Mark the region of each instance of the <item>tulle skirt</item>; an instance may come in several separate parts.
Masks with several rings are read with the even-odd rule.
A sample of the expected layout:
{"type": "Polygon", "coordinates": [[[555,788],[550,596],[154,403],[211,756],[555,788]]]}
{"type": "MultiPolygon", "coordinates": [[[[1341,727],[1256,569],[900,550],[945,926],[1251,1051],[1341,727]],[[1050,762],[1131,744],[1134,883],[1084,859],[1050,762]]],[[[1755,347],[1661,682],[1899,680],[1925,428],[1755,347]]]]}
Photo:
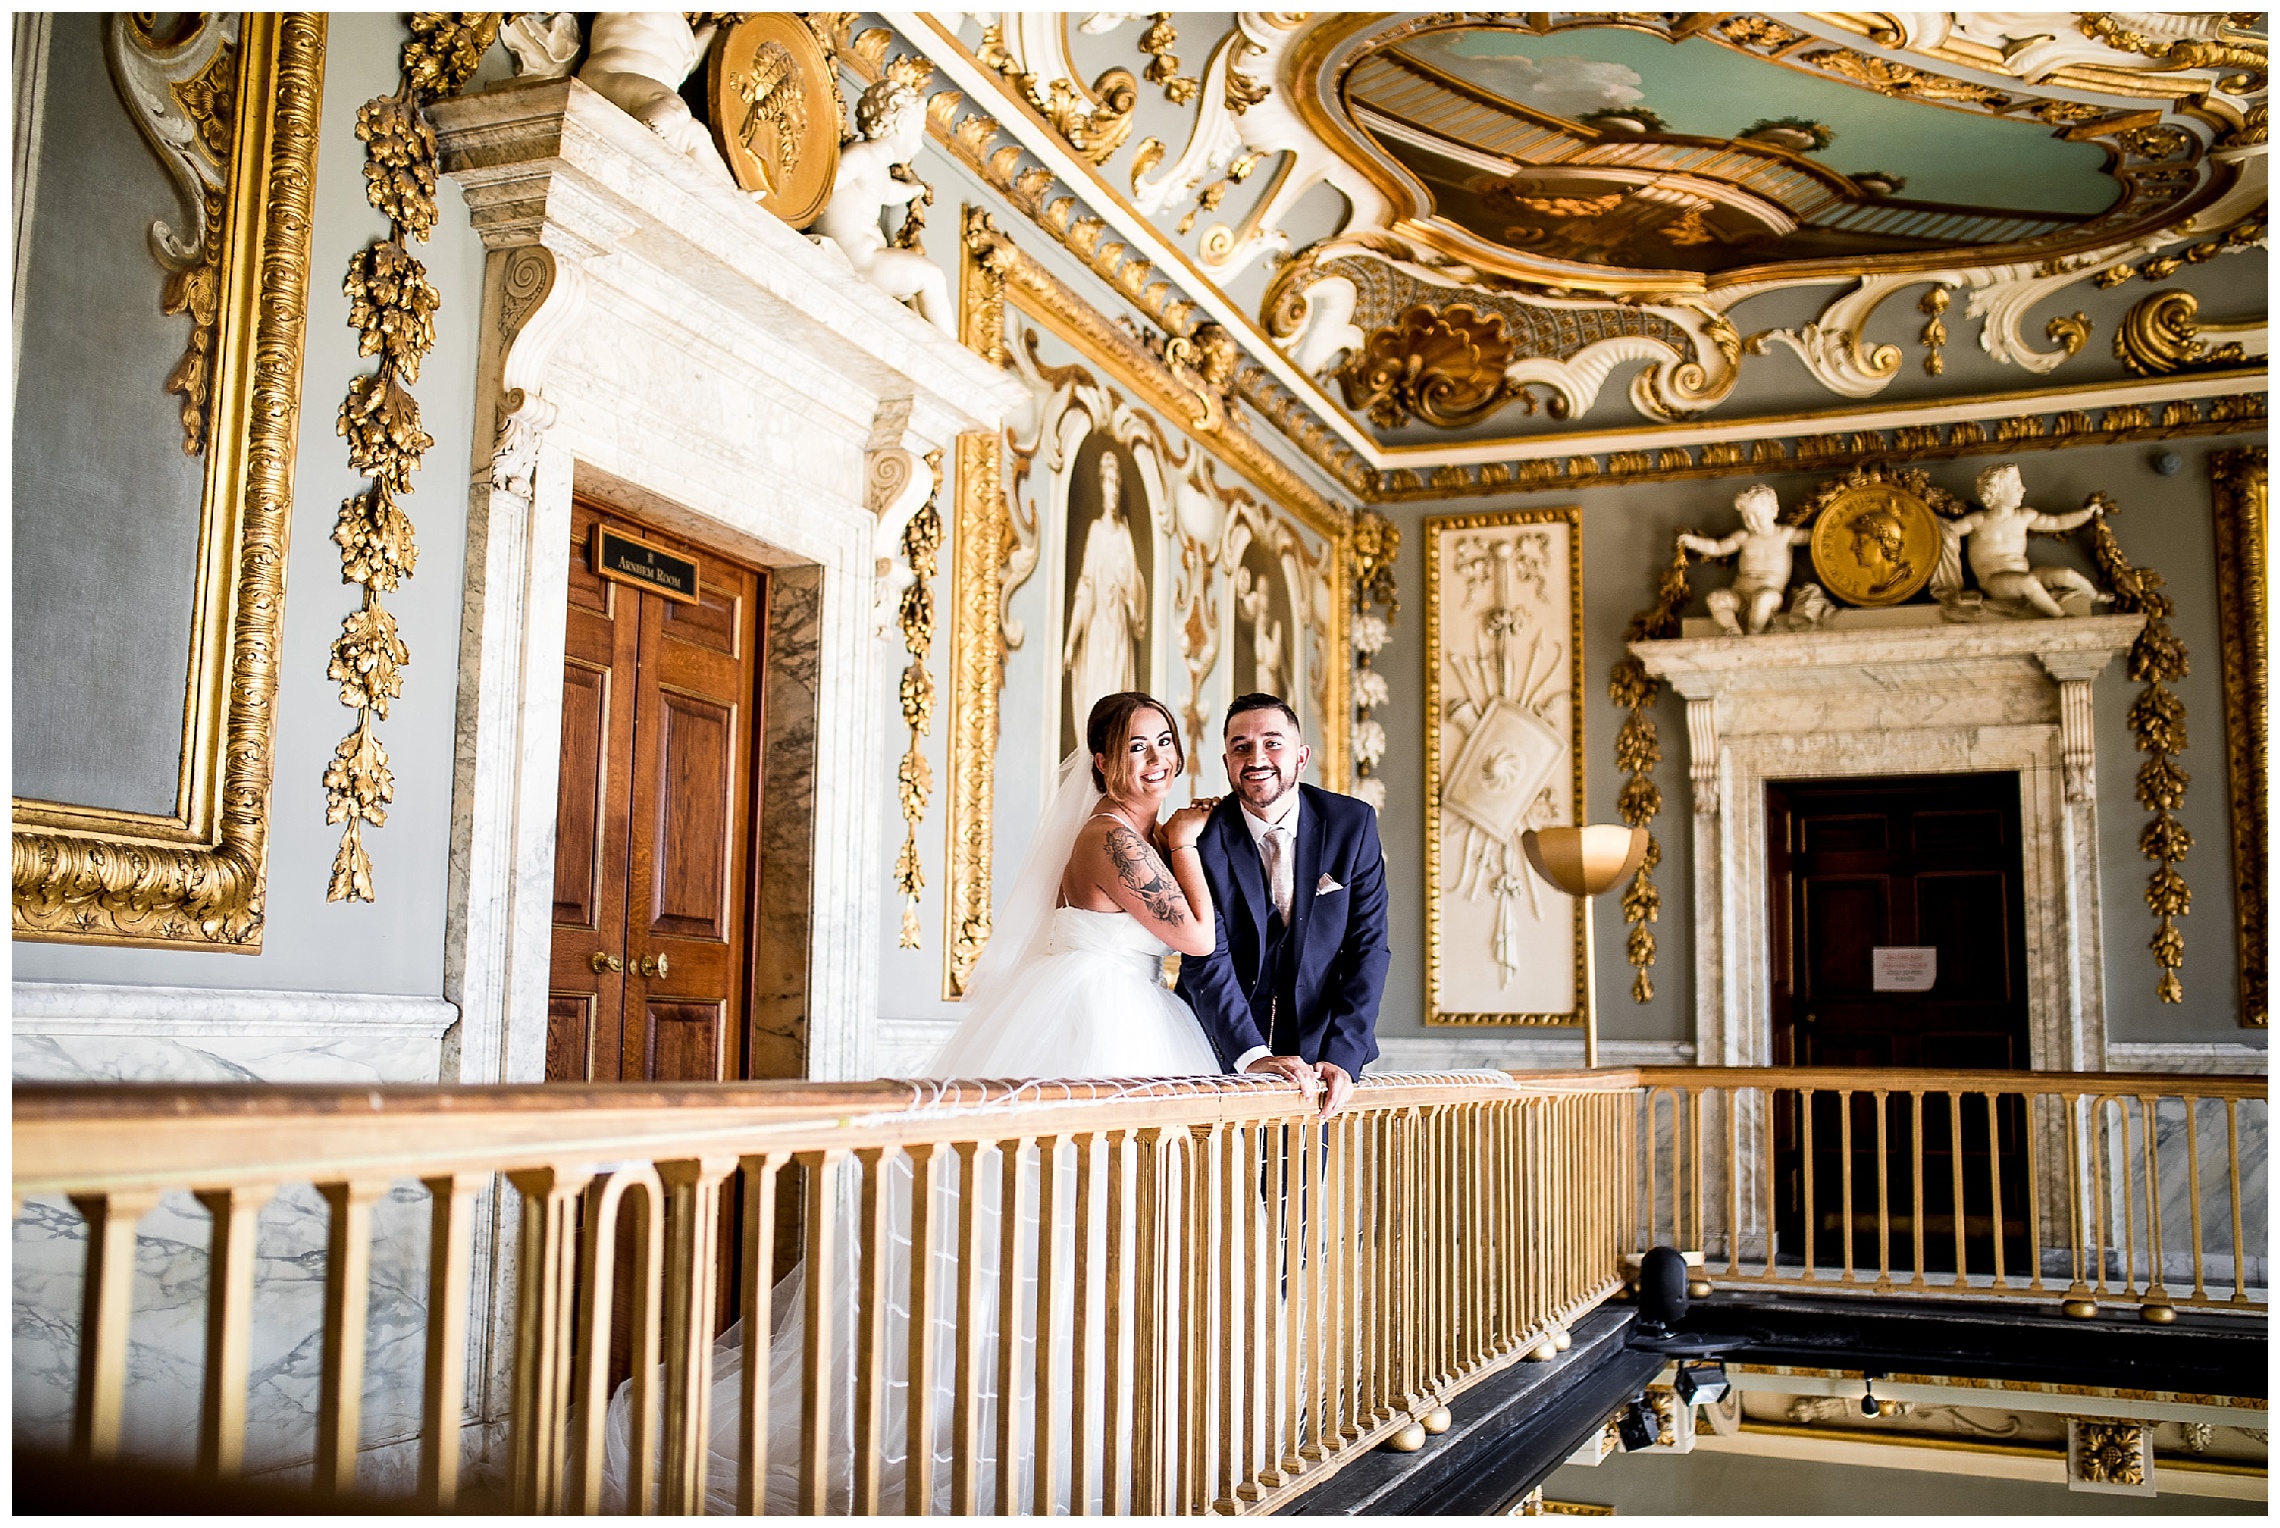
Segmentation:
{"type": "MultiPolygon", "coordinates": [[[[1129,1211],[1111,1228],[1106,1191],[1109,1148],[1095,1141],[1090,1162],[1090,1244],[1081,1260],[1074,1235],[1080,1170],[1073,1142],[1056,1148],[1051,1279],[1042,1317],[1038,1296],[1041,1160],[1034,1144],[1019,1154],[1009,1185],[1003,1155],[991,1147],[976,1156],[975,1207],[980,1252],[971,1276],[978,1363],[968,1381],[980,1422],[973,1444],[982,1489],[976,1509],[996,1512],[995,1479],[1001,1444],[1000,1372],[1012,1380],[1010,1446],[1016,1459],[1014,1508],[1033,1512],[1099,1510],[1104,1479],[1122,1483],[1131,1468],[1114,1423],[1131,1433],[1132,1332],[1111,1308],[1129,1304],[1134,1228],[1129,1211]],[[1087,1433],[1085,1503],[1072,1503],[1068,1450],[1075,1444],[1078,1348],[1082,1348],[1087,1433]],[[1044,1503],[1035,1498],[1033,1450],[1042,1384],[1045,1419],[1058,1440],[1044,1503]],[[1004,1266],[1002,1226],[1008,1188],[1017,1196],[1013,1262],[1004,1266]],[[1106,1240],[1114,1235],[1126,1249],[1117,1290],[1107,1288],[1106,1240]],[[1007,1280],[1012,1280],[1016,1330],[1001,1344],[998,1324],[1007,1280]],[[1040,1327],[1052,1332],[1050,1373],[1039,1376],[1036,1351],[1040,1327]],[[1112,1396],[1105,1376],[1111,1367],[1123,1378],[1112,1396]]],[[[1046,954],[1014,972],[986,1010],[971,1015],[927,1071],[937,1077],[1142,1078],[1220,1073],[1220,1061],[1187,1005],[1160,984],[1161,945],[1127,915],[1063,908],[1053,914],[1046,954]]],[[[945,1151],[936,1156],[930,1214],[931,1315],[927,1343],[931,1511],[950,1512],[953,1426],[958,1403],[959,1159],[945,1151]]],[[[882,1168],[890,1206],[881,1432],[877,1447],[881,1509],[902,1511],[909,1467],[911,1222],[914,1177],[908,1159],[895,1153],[882,1168]]],[[[845,1513],[853,1502],[857,1297],[861,1275],[853,1209],[858,1169],[850,1162],[832,1196],[839,1205],[829,1294],[824,1511],[845,1513]]],[[[770,1299],[766,1414],[767,1512],[798,1512],[808,1269],[804,1263],[776,1285],[770,1299]]],[[[732,1514],[742,1427],[743,1325],[740,1321],[714,1343],[705,1511],[732,1514]]],[[[606,1420],[603,1509],[623,1512],[630,1459],[631,1383],[612,1398],[606,1420]]],[[[1136,1145],[1126,1140],[1123,1172],[1137,1172],[1136,1145]]]]}

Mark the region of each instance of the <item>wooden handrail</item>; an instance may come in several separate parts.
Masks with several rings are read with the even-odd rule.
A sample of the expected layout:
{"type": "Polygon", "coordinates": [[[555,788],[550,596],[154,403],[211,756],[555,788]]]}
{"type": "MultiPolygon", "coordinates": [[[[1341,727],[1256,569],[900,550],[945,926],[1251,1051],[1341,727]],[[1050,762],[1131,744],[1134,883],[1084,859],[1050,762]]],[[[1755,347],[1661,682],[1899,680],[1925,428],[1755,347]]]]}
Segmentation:
{"type": "Polygon", "coordinates": [[[1706,1276],[1726,1286],[2051,1303],[2086,1319],[2106,1304],[2133,1305],[2157,1323],[2184,1307],[2262,1315],[2266,1308],[2265,1256],[2251,1216],[2267,1150],[2268,1080],[2263,1077],[2126,1073],[1976,1072],[1920,1068],[1638,1068],[1640,1246],[1666,1242],[1703,1255],[1706,1276]]]}
{"type": "Polygon", "coordinates": [[[1792,1067],[1725,1068],[1701,1067],[1638,1067],[1626,1073],[1641,1086],[1704,1089],[1744,1087],[1881,1090],[1891,1093],[1954,1088],[1974,1092],[2036,1093],[2060,1095],[2107,1096],[2149,1094],[2172,1097],[2187,1093],[2206,1098],[2265,1098],[2268,1092],[2267,1076],[2106,1072],[1978,1071],[1943,1069],[1792,1067]]]}
{"type": "MultiPolygon", "coordinates": [[[[970,1118],[977,1136],[1018,1118],[1022,1134],[1039,1135],[1147,1123],[1206,1124],[1260,1117],[1303,1118],[1311,1107],[1297,1086],[1264,1076],[1165,1079],[806,1082],[657,1086],[640,1084],[350,1087],[314,1084],[17,1084],[13,1089],[13,1180],[15,1196],[219,1182],[243,1184],[308,1181],[314,1168],[342,1176],[418,1178],[480,1170],[505,1172],[573,1156],[616,1161],[657,1149],[761,1150],[795,1137],[846,1150],[943,1138],[950,1120],[970,1118]],[[306,1131],[320,1121],[323,1135],[317,1150],[306,1131]]],[[[1629,1091],[1630,1073],[1523,1074],[1483,1072],[1368,1075],[1357,1086],[1373,1108],[1444,1104],[1454,1089],[1507,1090],[1545,1096],[1629,1091]]]]}
{"type": "MultiPolygon", "coordinates": [[[[459,1380],[467,1370],[474,1196],[504,1178],[514,1246],[510,1493],[524,1511],[595,1510],[601,1503],[605,1360],[615,1339],[634,1352],[632,1488],[673,1512],[731,1505],[874,1512],[921,1502],[963,1510],[1081,1509],[1264,1513],[1388,1438],[1405,1438],[1503,1364],[1554,1355],[1564,1328],[1620,1288],[1634,1075],[1484,1072],[1364,1077],[1345,1115],[1324,1126],[1299,1088],[1266,1078],[478,1088],[27,1084],[14,1090],[14,1197],[66,1195],[91,1229],[74,1447],[89,1459],[117,1455],[137,1223],[166,1195],[187,1191],[237,1225],[274,1194],[313,1184],[328,1213],[317,1480],[335,1490],[352,1481],[374,1204],[392,1185],[418,1179],[430,1198],[431,1244],[420,1478],[423,1501],[448,1507],[459,1479],[459,1380]],[[724,1211],[742,1211],[743,1402],[736,1459],[708,1456],[712,1322],[724,1211]],[[806,1296],[769,1332],[774,1205],[793,1194],[804,1204],[806,1296]],[[796,1342],[798,1393],[780,1392],[770,1356],[796,1342]],[[895,1437],[933,1437],[934,1447],[894,1452],[895,1437]]],[[[235,1241],[207,1310],[208,1380],[199,1406],[201,1467],[225,1475],[246,1455],[243,1353],[262,1295],[235,1241]]]]}

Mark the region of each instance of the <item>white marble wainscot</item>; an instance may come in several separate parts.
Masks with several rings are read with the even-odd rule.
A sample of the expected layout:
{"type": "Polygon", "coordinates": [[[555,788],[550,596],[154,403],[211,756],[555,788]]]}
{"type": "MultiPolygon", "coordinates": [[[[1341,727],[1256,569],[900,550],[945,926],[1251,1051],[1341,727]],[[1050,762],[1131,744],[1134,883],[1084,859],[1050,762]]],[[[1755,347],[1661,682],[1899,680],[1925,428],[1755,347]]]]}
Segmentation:
{"type": "Polygon", "coordinates": [[[958,1027],[958,1019],[902,1018],[881,1018],[872,1048],[874,1066],[881,1077],[898,1078],[919,1076],[958,1027]]]}
{"type": "Polygon", "coordinates": [[[1925,625],[1633,643],[1630,650],[1687,700],[1694,827],[1697,1058],[1708,1065],[1761,1066],[1771,1062],[1770,941],[1766,920],[1765,784],[1775,779],[2015,771],[2020,785],[2031,1065],[2039,1070],[2099,1070],[2106,1061],[2090,681],[2135,639],[2141,616],[1951,624],[1936,621],[1925,625]]]}
{"type": "Polygon", "coordinates": [[[2114,1072],[2262,1076],[2268,1075],[2268,1048],[2262,1043],[2223,1041],[2167,1041],[2145,1042],[2108,1041],[2106,1069],[2114,1072]]]}
{"type": "MultiPolygon", "coordinates": [[[[268,1082],[413,1083],[436,1081],[457,1009],[440,998],[18,982],[11,987],[15,1082],[268,1082]]],[[[313,1456],[327,1219],[323,1200],[306,1184],[288,1186],[260,1212],[246,1458],[250,1473],[303,1474],[313,1456]]],[[[210,1216],[189,1194],[171,1194],[139,1225],[124,1430],[128,1456],[187,1463],[193,1458],[203,1346],[210,1216]]],[[[86,1248],[83,1221],[66,1202],[35,1197],[24,1204],[12,1227],[12,1418],[18,1443],[61,1447],[68,1437],[78,1354],[78,1327],[86,1248]]],[[[369,1489],[404,1489],[401,1464],[418,1432],[424,1333],[427,1196],[406,1182],[375,1206],[361,1482],[369,1489]]]]}
{"type": "MultiPolygon", "coordinates": [[[[994,429],[1023,396],[1018,384],[691,161],[583,83],[570,79],[509,86],[440,103],[433,110],[444,172],[457,182],[488,252],[476,388],[494,423],[472,466],[444,990],[465,1012],[459,1081],[537,1081],[544,1069],[566,585],[572,488],[772,568],[798,568],[820,594],[812,672],[812,845],[805,961],[806,1073],[826,1080],[875,1074],[876,933],[892,850],[883,837],[895,780],[878,693],[900,670],[872,631],[877,526],[865,490],[875,453],[949,451],[958,433],[994,429]]],[[[505,1417],[511,1353],[509,1318],[491,1292],[514,1287],[514,1205],[488,1201],[477,1210],[470,1394],[488,1423],[505,1417]]]]}
{"type": "Polygon", "coordinates": [[[2268,1285],[2268,1171],[2269,1111],[2267,1099],[2193,1099],[2188,1129],[2188,1099],[2179,1093],[2132,1090],[2083,1105],[2078,1124],[2085,1142],[2095,1142],[2100,1172],[2083,1186],[2085,1202],[2101,1210],[2109,1282],[2114,1288],[2131,1278],[2141,1287],[2155,1263],[2172,1299],[2196,1295],[2224,1302],[2240,1291],[2261,1300],[2268,1285]],[[2146,1110],[2150,1100],[2153,1119],[2154,1197],[2147,1199],[2146,1110]],[[2233,1228],[2237,1200],[2238,1246],[2233,1228]]]}

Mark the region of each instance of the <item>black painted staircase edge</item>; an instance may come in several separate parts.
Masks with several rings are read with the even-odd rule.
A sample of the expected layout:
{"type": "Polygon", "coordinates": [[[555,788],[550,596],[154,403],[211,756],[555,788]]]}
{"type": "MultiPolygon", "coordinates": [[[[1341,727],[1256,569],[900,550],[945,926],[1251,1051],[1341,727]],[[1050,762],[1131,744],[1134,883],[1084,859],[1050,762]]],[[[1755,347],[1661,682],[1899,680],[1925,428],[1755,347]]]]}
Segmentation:
{"type": "Polygon", "coordinates": [[[1276,1515],[1484,1515],[1496,1513],[1542,1482],[1622,1405],[1640,1392],[1665,1366],[1661,1355],[1629,1351],[1624,1344],[1636,1316],[1629,1305],[1607,1305],[1577,1320],[1570,1349],[1549,1362],[1517,1362],[1463,1393],[1451,1405],[1452,1427],[1416,1453],[1402,1454],[1381,1449],[1355,1460],[1332,1478],[1285,1507],[1276,1515]]]}

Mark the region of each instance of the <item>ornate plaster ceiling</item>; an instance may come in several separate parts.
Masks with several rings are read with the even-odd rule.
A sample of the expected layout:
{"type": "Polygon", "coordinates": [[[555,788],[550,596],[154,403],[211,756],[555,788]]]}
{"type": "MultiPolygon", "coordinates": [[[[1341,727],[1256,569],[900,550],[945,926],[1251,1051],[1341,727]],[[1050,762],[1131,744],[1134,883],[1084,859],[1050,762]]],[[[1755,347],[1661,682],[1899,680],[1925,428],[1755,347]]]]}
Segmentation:
{"type": "MultiPolygon", "coordinates": [[[[2082,353],[2092,326],[2050,303],[2077,283],[2111,286],[2264,244],[2266,47],[2261,15],[2077,13],[1546,13],[1484,15],[1355,13],[1132,14],[888,15],[958,89],[933,99],[937,133],[1172,335],[1215,321],[1248,357],[1246,398],[1319,459],[1440,467],[1526,459],[1576,447],[1580,421],[1609,395],[1640,425],[1715,439],[1744,370],[1797,361],[1834,400],[1874,399],[1904,370],[1899,348],[1864,338],[1878,307],[1909,290],[1943,343],[1971,343],[2025,387],[2082,353]],[[1796,322],[1794,294],[1825,292],[1812,321],[1796,322]],[[991,146],[1002,132],[1040,163],[991,146]],[[1417,432],[1464,432],[1428,450],[1417,432]]],[[[2157,356],[2114,352],[2132,371],[2260,360],[2262,316],[2220,313],[2157,356]]]]}

